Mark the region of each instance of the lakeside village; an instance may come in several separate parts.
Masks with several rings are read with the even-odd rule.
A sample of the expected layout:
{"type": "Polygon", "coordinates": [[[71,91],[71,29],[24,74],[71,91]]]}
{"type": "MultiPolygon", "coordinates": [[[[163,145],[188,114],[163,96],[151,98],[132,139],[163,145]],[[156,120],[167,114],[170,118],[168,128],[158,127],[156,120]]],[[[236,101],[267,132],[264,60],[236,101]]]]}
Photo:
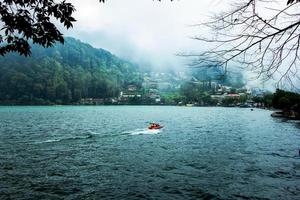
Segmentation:
{"type": "Polygon", "coordinates": [[[138,84],[128,84],[124,89],[120,91],[117,97],[103,99],[89,98],[83,99],[77,104],[84,105],[172,105],[193,107],[194,106],[215,106],[232,107],[251,108],[274,109],[275,111],[271,116],[296,120],[300,120],[300,94],[277,89],[275,93],[259,88],[249,88],[240,84],[223,84],[219,82],[210,80],[200,80],[192,76],[188,76],[182,72],[177,74],[171,73],[145,73],[142,82],[138,84]]]}
{"type": "Polygon", "coordinates": [[[144,74],[142,83],[136,84],[132,83],[127,85],[124,89],[120,90],[119,95],[115,97],[103,99],[104,98],[90,98],[82,99],[79,104],[84,105],[143,105],[167,105],[190,106],[188,107],[197,106],[207,106],[246,107],[258,107],[262,108],[269,107],[270,102],[261,101],[262,99],[270,93],[265,90],[257,88],[239,87],[230,86],[209,80],[199,80],[192,76],[187,76],[183,71],[178,73],[146,73],[144,74]]]}

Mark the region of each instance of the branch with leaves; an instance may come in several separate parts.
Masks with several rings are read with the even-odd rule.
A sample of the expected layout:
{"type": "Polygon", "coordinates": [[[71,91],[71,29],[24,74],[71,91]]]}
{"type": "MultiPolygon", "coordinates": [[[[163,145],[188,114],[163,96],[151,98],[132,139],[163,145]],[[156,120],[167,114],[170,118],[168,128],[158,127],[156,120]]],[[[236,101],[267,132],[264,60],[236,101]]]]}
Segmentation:
{"type": "Polygon", "coordinates": [[[5,0],[0,3],[0,18],[3,25],[0,30],[0,55],[4,55],[9,52],[17,52],[22,55],[26,56],[30,55],[30,46],[28,42],[30,39],[34,43],[47,47],[52,46],[57,41],[64,42],[63,36],[51,20],[51,19],[55,18],[67,28],[72,28],[72,24],[75,20],[72,16],[75,9],[73,5],[64,1],[57,3],[53,0],[5,0]]]}

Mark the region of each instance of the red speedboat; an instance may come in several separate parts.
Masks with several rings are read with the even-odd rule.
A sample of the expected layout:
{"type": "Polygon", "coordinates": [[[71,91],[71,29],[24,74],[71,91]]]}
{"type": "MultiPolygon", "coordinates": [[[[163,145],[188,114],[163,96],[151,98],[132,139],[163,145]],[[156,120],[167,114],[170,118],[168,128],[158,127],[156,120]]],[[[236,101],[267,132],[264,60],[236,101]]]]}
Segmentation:
{"type": "Polygon", "coordinates": [[[151,130],[156,130],[161,129],[164,127],[160,125],[155,123],[151,123],[149,127],[147,128],[151,130]]]}

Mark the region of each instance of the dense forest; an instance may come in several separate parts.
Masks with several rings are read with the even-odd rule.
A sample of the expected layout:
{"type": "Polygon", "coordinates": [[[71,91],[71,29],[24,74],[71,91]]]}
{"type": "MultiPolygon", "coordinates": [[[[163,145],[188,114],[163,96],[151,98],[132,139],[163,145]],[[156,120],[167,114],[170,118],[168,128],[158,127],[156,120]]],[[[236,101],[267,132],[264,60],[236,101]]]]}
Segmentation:
{"type": "Polygon", "coordinates": [[[0,58],[0,104],[67,104],[77,102],[83,98],[106,98],[118,96],[119,92],[124,86],[132,83],[137,84],[141,84],[141,77],[138,71],[138,67],[131,63],[123,60],[102,49],[96,49],[91,46],[73,38],[65,38],[65,45],[59,43],[50,48],[45,48],[38,46],[32,45],[32,57],[25,57],[12,53],[0,58]]]}
{"type": "Polygon", "coordinates": [[[292,111],[296,112],[297,118],[300,119],[300,94],[283,90],[277,89],[273,96],[272,103],[272,105],[274,108],[282,110],[284,112],[288,112],[292,111]]]}

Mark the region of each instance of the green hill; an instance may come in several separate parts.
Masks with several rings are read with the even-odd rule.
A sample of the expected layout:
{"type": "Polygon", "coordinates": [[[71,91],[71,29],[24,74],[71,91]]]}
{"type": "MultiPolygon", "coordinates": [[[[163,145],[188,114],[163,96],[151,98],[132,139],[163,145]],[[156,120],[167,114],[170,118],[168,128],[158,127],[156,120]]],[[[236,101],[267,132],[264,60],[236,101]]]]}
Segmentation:
{"type": "Polygon", "coordinates": [[[23,57],[16,54],[9,54],[0,58],[0,103],[4,104],[8,103],[23,104],[40,104],[61,103],[65,104],[78,102],[81,98],[105,98],[114,97],[118,95],[121,88],[131,83],[140,84],[141,80],[137,66],[127,61],[121,59],[102,49],[96,49],[91,46],[73,38],[65,38],[65,45],[57,44],[51,48],[43,48],[39,46],[32,45],[32,57],[23,57]]]}

